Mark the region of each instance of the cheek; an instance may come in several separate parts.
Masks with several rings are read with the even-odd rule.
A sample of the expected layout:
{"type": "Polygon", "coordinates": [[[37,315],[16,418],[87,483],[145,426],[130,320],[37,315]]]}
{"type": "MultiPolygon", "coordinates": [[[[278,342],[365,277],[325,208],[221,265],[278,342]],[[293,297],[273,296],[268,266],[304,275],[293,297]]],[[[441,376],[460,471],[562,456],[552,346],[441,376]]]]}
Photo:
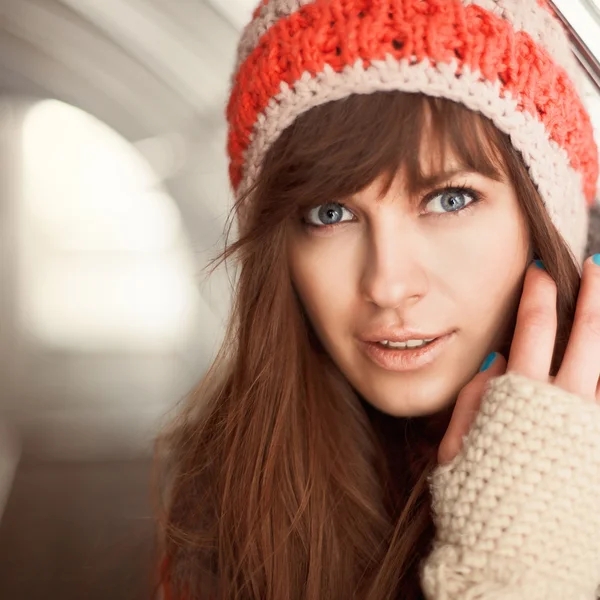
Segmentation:
{"type": "Polygon", "coordinates": [[[512,212],[490,214],[490,219],[467,231],[460,245],[460,259],[452,272],[453,280],[459,282],[463,305],[473,317],[472,322],[488,323],[491,327],[499,327],[501,322],[510,317],[515,307],[515,297],[519,290],[529,257],[529,239],[524,225],[518,215],[512,212]]]}
{"type": "Polygon", "coordinates": [[[332,336],[337,329],[343,329],[348,319],[348,315],[352,313],[351,306],[354,296],[352,260],[350,254],[335,248],[331,248],[332,244],[299,244],[292,246],[289,255],[291,274],[295,288],[315,330],[323,341],[332,336]]]}

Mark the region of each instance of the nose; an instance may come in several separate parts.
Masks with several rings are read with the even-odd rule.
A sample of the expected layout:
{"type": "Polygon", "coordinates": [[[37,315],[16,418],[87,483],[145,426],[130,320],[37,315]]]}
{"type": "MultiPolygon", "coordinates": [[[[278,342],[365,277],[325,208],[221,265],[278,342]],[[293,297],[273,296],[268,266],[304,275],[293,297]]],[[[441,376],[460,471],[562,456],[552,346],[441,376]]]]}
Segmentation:
{"type": "Polygon", "coordinates": [[[417,232],[408,227],[401,227],[393,222],[389,222],[374,229],[367,244],[367,249],[361,277],[361,292],[367,301],[384,309],[395,309],[418,302],[427,293],[429,285],[428,277],[421,258],[424,240],[421,239],[417,232]]]}

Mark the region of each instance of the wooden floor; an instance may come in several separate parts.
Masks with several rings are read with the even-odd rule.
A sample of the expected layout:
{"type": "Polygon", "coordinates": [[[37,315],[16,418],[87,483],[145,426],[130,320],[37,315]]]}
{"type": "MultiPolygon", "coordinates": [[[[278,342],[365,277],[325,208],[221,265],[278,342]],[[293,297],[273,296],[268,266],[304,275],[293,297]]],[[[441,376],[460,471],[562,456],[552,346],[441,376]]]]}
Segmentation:
{"type": "Polygon", "coordinates": [[[149,486],[149,464],[140,462],[114,463],[49,464],[21,465],[0,526],[0,599],[5,600],[147,600],[151,597],[151,576],[154,533],[149,486]]]}

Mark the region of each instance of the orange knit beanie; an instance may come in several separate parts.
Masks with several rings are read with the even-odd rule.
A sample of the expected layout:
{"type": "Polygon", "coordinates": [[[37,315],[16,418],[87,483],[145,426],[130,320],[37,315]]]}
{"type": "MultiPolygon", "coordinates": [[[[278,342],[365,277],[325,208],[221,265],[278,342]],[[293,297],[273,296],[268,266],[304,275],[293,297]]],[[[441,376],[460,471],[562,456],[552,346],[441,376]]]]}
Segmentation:
{"type": "Polygon", "coordinates": [[[582,257],[587,235],[588,209],[595,199],[598,174],[598,152],[590,119],[582,100],[581,73],[562,27],[544,0],[263,0],[242,35],[228,109],[230,178],[237,197],[242,197],[255,182],[266,153],[285,128],[303,113],[318,105],[357,93],[362,94],[394,90],[422,93],[454,100],[491,119],[521,153],[553,221],[577,257],[582,257]]]}

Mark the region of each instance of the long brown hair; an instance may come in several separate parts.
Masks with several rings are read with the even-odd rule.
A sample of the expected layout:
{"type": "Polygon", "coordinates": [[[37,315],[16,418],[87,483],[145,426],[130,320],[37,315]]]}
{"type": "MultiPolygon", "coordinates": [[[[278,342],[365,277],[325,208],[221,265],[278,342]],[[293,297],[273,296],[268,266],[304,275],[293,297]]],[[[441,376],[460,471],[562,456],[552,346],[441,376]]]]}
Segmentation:
{"type": "Polygon", "coordinates": [[[561,236],[552,225],[521,158],[508,139],[485,118],[451,101],[394,92],[350,97],[310,110],[287,129],[269,152],[252,197],[243,237],[226,248],[224,259],[236,257],[239,271],[231,321],[219,356],[164,439],[168,452],[165,510],[160,514],[168,577],[174,600],[233,599],[275,600],[356,598],[378,600],[420,598],[419,563],[429,550],[433,534],[427,478],[436,464],[437,449],[453,407],[436,416],[400,419],[381,414],[356,395],[317,342],[294,291],[286,258],[287,225],[306,207],[339,200],[364,188],[382,173],[391,176],[404,167],[409,187],[417,189],[423,174],[419,152],[426,133],[444,155],[449,148],[468,167],[489,176],[507,175],[515,186],[530,230],[533,250],[558,284],[559,333],[554,362],[559,365],[572,321],[580,273],[561,236]]]}

